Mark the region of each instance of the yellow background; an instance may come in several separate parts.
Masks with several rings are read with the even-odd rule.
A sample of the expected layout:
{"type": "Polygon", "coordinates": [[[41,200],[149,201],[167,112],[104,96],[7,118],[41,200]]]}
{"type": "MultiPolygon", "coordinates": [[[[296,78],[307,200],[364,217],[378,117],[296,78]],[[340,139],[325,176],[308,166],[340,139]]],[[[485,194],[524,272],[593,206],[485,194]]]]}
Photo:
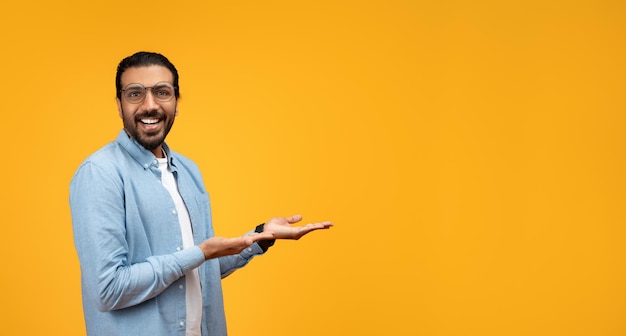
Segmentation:
{"type": "Polygon", "coordinates": [[[3,335],[84,335],[78,263],[73,244],[68,200],[69,180],[83,158],[113,139],[121,127],[114,102],[114,70],[120,59],[138,50],[161,51],[178,66],[181,76],[180,114],[167,142],[199,163],[211,194],[217,235],[237,236],[271,217],[302,213],[307,221],[333,220],[335,228],[295,242],[279,242],[272,251],[223,281],[230,334],[234,335],[626,335],[625,213],[624,107],[626,8],[624,1],[390,1],[114,1],[101,2],[63,1],[8,2],[0,13],[2,114],[1,150],[3,226],[0,240],[3,335]]]}

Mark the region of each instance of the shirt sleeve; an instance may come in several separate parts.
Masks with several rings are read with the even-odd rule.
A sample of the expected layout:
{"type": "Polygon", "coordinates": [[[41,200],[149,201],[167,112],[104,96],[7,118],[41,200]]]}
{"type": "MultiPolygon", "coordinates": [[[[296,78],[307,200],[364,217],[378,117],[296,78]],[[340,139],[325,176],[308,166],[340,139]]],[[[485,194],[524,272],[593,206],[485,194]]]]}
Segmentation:
{"type": "Polygon", "coordinates": [[[257,242],[251,245],[245,249],[239,254],[221,257],[219,258],[221,277],[224,278],[231,274],[238,269],[243,267],[249,263],[255,256],[259,255],[264,254],[265,251],[261,248],[257,242]]]}
{"type": "Polygon", "coordinates": [[[109,311],[133,306],[155,297],[186,273],[204,263],[204,255],[198,246],[167,255],[151,256],[140,262],[131,264],[128,260],[129,245],[126,239],[124,189],[122,178],[90,161],[82,165],[74,176],[70,185],[70,204],[75,244],[81,267],[83,286],[86,295],[100,311],[109,311]]]}

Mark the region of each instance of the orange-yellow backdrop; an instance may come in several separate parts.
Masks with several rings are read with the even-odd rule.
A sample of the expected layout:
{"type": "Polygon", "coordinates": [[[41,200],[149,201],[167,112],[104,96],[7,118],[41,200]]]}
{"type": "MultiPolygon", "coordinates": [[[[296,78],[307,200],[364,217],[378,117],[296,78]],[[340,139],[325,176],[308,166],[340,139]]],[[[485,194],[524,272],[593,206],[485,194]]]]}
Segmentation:
{"type": "Polygon", "coordinates": [[[181,113],[168,140],[175,149],[197,160],[212,198],[217,234],[235,237],[272,216],[302,213],[306,221],[333,220],[336,228],[296,242],[280,242],[270,252],[224,281],[227,317],[231,335],[626,335],[625,207],[625,62],[626,4],[622,1],[401,1],[387,0],[365,1],[113,1],[102,2],[62,1],[9,2],[3,6],[0,22],[3,106],[2,156],[3,226],[0,240],[3,335],[84,335],[77,257],[73,246],[67,187],[75,169],[86,156],[114,138],[121,127],[114,102],[114,69],[121,58],[141,49],[163,52],[180,68],[182,90],[181,113]]]}

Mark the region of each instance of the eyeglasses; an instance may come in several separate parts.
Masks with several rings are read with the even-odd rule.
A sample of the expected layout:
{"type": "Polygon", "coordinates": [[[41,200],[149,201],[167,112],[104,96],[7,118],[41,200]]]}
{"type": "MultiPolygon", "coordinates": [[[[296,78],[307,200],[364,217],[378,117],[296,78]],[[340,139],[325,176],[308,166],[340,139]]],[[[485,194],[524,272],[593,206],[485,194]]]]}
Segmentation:
{"type": "Polygon", "coordinates": [[[126,88],[121,90],[122,94],[127,101],[132,104],[138,104],[143,102],[147,94],[149,88],[152,94],[152,95],[157,101],[162,102],[169,102],[174,98],[175,94],[175,90],[173,85],[169,83],[165,82],[161,82],[156,84],[152,87],[145,87],[140,84],[130,84],[126,88]]]}

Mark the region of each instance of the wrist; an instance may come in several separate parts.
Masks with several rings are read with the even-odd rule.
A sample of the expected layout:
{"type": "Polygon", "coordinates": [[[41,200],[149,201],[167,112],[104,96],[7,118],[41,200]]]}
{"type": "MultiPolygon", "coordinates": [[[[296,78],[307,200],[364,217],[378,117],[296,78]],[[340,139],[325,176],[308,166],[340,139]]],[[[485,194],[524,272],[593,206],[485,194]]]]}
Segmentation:
{"type": "MultiPolygon", "coordinates": [[[[274,245],[275,241],[275,239],[271,239],[269,240],[263,240],[257,241],[257,243],[261,248],[265,253],[270,247],[274,245]]],[[[264,227],[265,223],[258,225],[255,229],[255,233],[260,233],[264,231],[264,227]]]]}

